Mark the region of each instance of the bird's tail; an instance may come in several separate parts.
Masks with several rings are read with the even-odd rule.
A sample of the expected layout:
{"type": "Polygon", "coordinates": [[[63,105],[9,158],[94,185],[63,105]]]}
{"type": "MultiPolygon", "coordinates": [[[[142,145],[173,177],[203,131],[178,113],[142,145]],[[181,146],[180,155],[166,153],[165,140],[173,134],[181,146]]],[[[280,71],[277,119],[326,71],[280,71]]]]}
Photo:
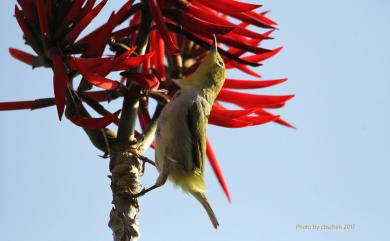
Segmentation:
{"type": "Polygon", "coordinates": [[[204,193],[198,192],[191,192],[191,193],[202,205],[206,211],[215,229],[217,229],[219,225],[218,221],[215,214],[214,213],[204,193]]]}

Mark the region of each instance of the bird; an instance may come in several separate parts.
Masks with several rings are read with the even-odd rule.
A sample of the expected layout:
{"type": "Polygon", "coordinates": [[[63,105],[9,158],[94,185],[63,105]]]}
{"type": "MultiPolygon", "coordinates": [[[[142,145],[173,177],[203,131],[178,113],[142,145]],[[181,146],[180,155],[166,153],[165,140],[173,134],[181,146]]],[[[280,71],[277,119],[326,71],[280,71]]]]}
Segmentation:
{"type": "Polygon", "coordinates": [[[173,82],[177,84],[180,88],[174,95],[170,102],[164,107],[157,121],[157,128],[155,136],[155,162],[159,175],[154,185],[147,189],[141,191],[143,194],[165,184],[168,179],[194,197],[200,202],[207,213],[214,228],[218,227],[219,223],[215,214],[205,194],[206,190],[204,176],[206,153],[206,142],[208,118],[213,104],[224,83],[226,76],[226,70],[223,59],[218,52],[217,41],[214,35],[213,42],[209,51],[197,69],[189,76],[183,79],[174,79],[173,82]]]}

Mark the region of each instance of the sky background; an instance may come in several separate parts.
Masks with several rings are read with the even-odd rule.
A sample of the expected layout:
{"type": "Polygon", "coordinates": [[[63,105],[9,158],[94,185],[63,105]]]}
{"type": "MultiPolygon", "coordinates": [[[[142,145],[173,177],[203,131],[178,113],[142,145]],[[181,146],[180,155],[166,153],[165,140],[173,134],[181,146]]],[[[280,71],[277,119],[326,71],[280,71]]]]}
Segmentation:
{"type": "MultiPolygon", "coordinates": [[[[275,40],[265,43],[266,47],[285,46],[284,50],[257,70],[266,78],[288,77],[289,81],[282,85],[262,90],[257,93],[297,95],[283,109],[275,111],[298,128],[294,130],[275,124],[270,124],[243,129],[227,129],[211,126],[209,132],[229,186],[233,201],[229,205],[209,166],[205,174],[209,189],[208,196],[221,225],[217,232],[213,229],[203,209],[194,199],[175,188],[170,183],[140,199],[141,211],[139,215],[141,226],[142,240],[231,241],[235,240],[266,241],[309,241],[334,240],[343,241],[390,240],[390,193],[389,189],[390,153],[390,82],[389,78],[390,64],[390,2],[385,0],[303,1],[262,0],[264,10],[272,9],[270,16],[279,23],[280,30],[274,34],[275,40]],[[339,225],[356,224],[353,231],[307,231],[295,229],[297,224],[339,225]]],[[[59,123],[55,108],[45,110],[0,112],[0,240],[78,241],[85,240],[104,241],[112,239],[111,231],[107,226],[109,212],[111,208],[111,193],[108,177],[108,161],[98,157],[101,153],[90,144],[85,134],[65,119],[59,123]]],[[[6,49],[11,46],[30,51],[29,47],[23,45],[22,34],[13,17],[14,1],[0,1],[0,73],[0,101],[26,100],[52,96],[52,73],[47,69],[36,69],[32,71],[30,67],[11,58],[6,49]]],[[[104,21],[112,9],[117,9],[124,1],[111,1],[98,21],[104,21]]],[[[146,186],[152,185],[158,173],[149,167],[143,180],[146,186]]],[[[229,76],[245,78],[249,76],[233,74],[229,76]]]]}

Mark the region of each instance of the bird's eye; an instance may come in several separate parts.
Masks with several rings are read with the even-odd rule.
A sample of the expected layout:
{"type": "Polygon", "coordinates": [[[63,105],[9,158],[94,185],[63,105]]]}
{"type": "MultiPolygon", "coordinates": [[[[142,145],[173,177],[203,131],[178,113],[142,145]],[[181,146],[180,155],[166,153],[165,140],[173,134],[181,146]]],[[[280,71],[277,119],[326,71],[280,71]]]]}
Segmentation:
{"type": "Polygon", "coordinates": [[[224,63],[220,60],[218,59],[216,60],[216,64],[220,67],[224,67],[224,63]]]}

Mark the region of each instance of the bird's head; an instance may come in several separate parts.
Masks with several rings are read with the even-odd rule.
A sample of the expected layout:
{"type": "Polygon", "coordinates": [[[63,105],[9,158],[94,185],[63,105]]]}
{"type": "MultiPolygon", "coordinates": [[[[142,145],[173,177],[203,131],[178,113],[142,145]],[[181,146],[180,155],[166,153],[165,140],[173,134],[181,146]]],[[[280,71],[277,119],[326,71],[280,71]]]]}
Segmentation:
{"type": "Polygon", "coordinates": [[[204,91],[212,92],[216,95],[218,94],[225,80],[226,74],[226,70],[224,62],[218,51],[217,43],[215,35],[210,50],[194,73],[186,78],[177,82],[181,87],[194,87],[204,91]]]}

